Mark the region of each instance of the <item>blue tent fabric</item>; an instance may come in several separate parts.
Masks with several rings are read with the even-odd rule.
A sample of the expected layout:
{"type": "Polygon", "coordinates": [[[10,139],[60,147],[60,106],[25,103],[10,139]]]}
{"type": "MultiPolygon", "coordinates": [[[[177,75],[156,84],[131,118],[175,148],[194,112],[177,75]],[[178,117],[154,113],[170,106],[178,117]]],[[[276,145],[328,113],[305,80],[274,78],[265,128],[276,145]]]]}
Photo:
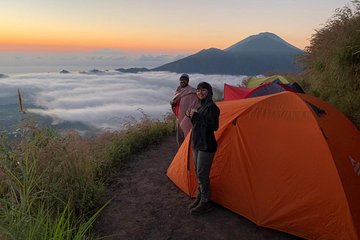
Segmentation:
{"type": "Polygon", "coordinates": [[[248,97],[254,97],[267,95],[282,92],[286,90],[280,85],[275,83],[268,83],[270,84],[266,84],[262,85],[255,90],[257,91],[253,91],[248,97]]]}

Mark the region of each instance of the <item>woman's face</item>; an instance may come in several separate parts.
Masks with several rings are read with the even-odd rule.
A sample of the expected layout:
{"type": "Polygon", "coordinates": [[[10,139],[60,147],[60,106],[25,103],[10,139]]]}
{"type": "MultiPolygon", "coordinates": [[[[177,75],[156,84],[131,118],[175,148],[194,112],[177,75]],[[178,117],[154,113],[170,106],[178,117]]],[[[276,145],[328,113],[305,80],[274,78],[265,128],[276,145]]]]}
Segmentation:
{"type": "Polygon", "coordinates": [[[196,90],[197,96],[200,100],[202,100],[206,98],[208,94],[208,90],[204,88],[199,88],[196,90]]]}

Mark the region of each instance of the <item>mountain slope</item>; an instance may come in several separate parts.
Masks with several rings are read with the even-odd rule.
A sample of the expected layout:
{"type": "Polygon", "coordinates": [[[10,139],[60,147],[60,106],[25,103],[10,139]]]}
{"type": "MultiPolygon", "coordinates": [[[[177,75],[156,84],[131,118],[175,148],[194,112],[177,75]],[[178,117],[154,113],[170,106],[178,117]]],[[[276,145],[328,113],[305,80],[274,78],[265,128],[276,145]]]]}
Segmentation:
{"type": "Polygon", "coordinates": [[[211,48],[212,49],[203,50],[195,54],[173,62],[163,65],[151,70],[160,71],[185,72],[192,73],[215,74],[222,72],[229,72],[234,71],[233,64],[230,64],[230,59],[227,53],[219,49],[211,48]]]}
{"type": "Polygon", "coordinates": [[[301,50],[293,46],[274,34],[272,33],[259,33],[261,34],[251,36],[223,50],[212,48],[204,50],[190,56],[184,58],[152,69],[154,71],[168,71],[181,73],[182,72],[192,73],[213,74],[250,75],[263,74],[269,72],[284,73],[299,72],[300,68],[294,64],[294,55],[304,54],[301,50]]]}
{"type": "Polygon", "coordinates": [[[302,51],[294,46],[285,41],[276,35],[268,32],[264,32],[259,34],[250,36],[247,38],[225,49],[226,52],[231,52],[254,51],[263,51],[274,52],[278,51],[287,52],[292,52],[295,54],[301,53],[302,51]]]}

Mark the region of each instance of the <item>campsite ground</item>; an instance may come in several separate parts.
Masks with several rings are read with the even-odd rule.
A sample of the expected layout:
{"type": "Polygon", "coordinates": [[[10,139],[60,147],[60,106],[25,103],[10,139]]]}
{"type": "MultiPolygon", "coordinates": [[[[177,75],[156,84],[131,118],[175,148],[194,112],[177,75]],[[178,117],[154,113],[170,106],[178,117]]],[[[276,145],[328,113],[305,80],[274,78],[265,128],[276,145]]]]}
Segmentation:
{"type": "Polygon", "coordinates": [[[147,151],[137,156],[123,166],[113,180],[106,197],[113,199],[95,224],[95,232],[104,239],[122,239],[129,240],[152,239],[177,240],[182,239],[186,240],[197,239],[234,239],[255,240],[267,239],[278,240],[299,238],[284,233],[269,229],[258,227],[253,223],[246,219],[216,204],[212,212],[198,216],[190,216],[187,206],[193,201],[174,185],[165,174],[166,170],[178,149],[174,137],[166,137],[159,145],[153,146],[147,151]]]}

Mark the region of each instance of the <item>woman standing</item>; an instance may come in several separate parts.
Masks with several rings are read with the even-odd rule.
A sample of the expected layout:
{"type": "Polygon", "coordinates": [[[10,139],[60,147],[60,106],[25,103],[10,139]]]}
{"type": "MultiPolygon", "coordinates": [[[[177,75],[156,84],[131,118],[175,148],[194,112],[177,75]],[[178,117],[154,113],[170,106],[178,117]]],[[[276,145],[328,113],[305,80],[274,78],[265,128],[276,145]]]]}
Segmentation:
{"type": "Polygon", "coordinates": [[[192,126],[191,144],[193,153],[193,158],[195,166],[195,170],[198,181],[198,194],[193,203],[189,206],[191,214],[197,215],[209,212],[212,208],[210,201],[210,182],[209,175],[214,156],[217,148],[217,144],[214,133],[219,127],[219,119],[220,111],[212,99],[213,93],[211,85],[206,82],[200,82],[197,87],[197,96],[201,102],[201,106],[197,109],[191,109],[190,115],[192,126]]]}

